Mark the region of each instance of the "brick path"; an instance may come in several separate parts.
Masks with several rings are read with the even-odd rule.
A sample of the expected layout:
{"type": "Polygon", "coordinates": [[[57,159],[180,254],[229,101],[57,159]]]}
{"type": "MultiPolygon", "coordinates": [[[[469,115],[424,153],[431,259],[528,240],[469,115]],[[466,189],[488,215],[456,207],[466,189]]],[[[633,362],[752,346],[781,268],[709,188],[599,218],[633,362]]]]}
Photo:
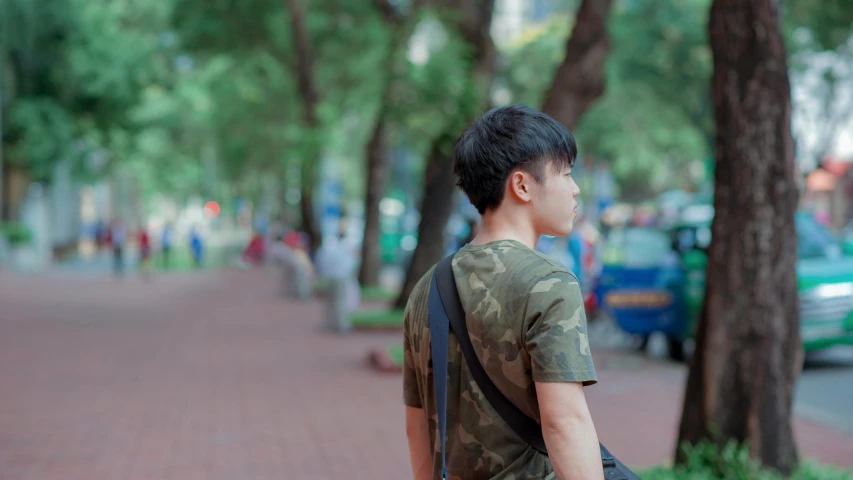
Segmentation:
{"type": "MultiPolygon", "coordinates": [[[[114,284],[108,278],[67,276],[0,277],[0,480],[226,479],[399,479],[409,475],[398,375],[375,373],[364,367],[366,349],[399,338],[394,334],[358,334],[345,338],[320,331],[320,308],[315,304],[284,301],[277,297],[275,281],[260,271],[231,271],[206,275],[178,274],[158,277],[150,284],[133,277],[114,284]]],[[[598,351],[599,385],[588,389],[589,401],[601,437],[627,464],[650,465],[670,457],[680,403],[683,369],[598,351]]],[[[797,424],[798,441],[805,455],[853,467],[853,438],[801,420],[797,424]]]]}
{"type": "Polygon", "coordinates": [[[342,338],[318,332],[319,311],[315,305],[283,302],[275,296],[275,284],[265,285],[263,273],[233,271],[214,276],[178,275],[158,278],[150,285],[133,278],[112,286],[107,279],[29,278],[23,282],[0,281],[0,480],[226,479],[401,479],[409,472],[398,376],[376,375],[363,366],[365,351],[383,337],[375,334],[342,338]]]}

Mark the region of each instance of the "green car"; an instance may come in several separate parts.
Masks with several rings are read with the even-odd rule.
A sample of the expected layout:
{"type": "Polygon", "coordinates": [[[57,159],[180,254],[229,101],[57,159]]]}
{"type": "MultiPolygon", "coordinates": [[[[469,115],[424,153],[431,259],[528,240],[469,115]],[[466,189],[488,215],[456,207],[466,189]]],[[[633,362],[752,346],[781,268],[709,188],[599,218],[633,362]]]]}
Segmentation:
{"type": "Polygon", "coordinates": [[[842,246],[842,250],[845,255],[853,256],[853,219],[841,230],[840,235],[842,246]]]}
{"type": "MultiPolygon", "coordinates": [[[[797,273],[800,297],[801,335],[805,351],[812,351],[843,344],[853,345],[853,256],[846,252],[844,242],[833,236],[807,212],[799,211],[795,217],[798,245],[797,273]]],[[[710,238],[711,217],[682,222],[670,230],[673,247],[679,254],[687,274],[683,292],[690,326],[687,330],[692,333],[704,295],[704,269],[707,262],[706,251],[710,238]]]]}

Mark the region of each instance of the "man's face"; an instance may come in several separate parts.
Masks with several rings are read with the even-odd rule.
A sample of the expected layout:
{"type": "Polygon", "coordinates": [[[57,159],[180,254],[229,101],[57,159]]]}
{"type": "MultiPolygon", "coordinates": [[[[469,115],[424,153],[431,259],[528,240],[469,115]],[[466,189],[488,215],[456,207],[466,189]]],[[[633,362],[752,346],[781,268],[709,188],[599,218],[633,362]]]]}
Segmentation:
{"type": "Polygon", "coordinates": [[[539,182],[532,198],[532,203],[535,227],[542,234],[558,236],[566,236],[571,232],[577,215],[579,189],[571,174],[571,167],[559,167],[549,163],[544,169],[542,182],[539,182]]]}

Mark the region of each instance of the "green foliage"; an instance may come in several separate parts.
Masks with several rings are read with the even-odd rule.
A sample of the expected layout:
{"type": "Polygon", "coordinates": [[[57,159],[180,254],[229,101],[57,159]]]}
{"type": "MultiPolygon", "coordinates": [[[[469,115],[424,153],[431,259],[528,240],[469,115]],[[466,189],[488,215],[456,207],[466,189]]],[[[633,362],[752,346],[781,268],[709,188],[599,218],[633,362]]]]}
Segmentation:
{"type": "Polygon", "coordinates": [[[62,100],[66,91],[63,84],[67,71],[65,59],[64,40],[68,33],[67,17],[71,12],[66,0],[33,0],[16,2],[4,0],[0,3],[0,64],[5,124],[0,139],[9,162],[25,167],[32,166],[32,175],[42,181],[49,173],[71,137],[69,132],[73,118],[65,109],[62,100]]]}
{"type": "MultiPolygon", "coordinates": [[[[579,140],[582,155],[593,161],[605,160],[609,163],[624,193],[641,197],[675,186],[682,186],[686,179],[674,176],[672,172],[682,172],[684,163],[708,155],[713,131],[708,84],[711,70],[710,53],[706,45],[705,32],[708,4],[707,0],[693,0],[682,2],[666,2],[658,0],[640,0],[616,3],[609,24],[612,46],[608,61],[605,94],[583,117],[575,133],[579,140]]],[[[512,101],[538,106],[551,83],[554,70],[562,58],[569,24],[566,18],[557,17],[531,32],[520,45],[511,47],[506,53],[506,67],[502,73],[502,83],[511,93],[512,101]]]]}
{"type": "Polygon", "coordinates": [[[357,328],[372,329],[402,328],[404,319],[404,312],[401,310],[389,310],[384,309],[380,310],[360,310],[352,313],[349,318],[352,325],[357,328]]]}
{"type": "Polygon", "coordinates": [[[460,132],[488,106],[488,88],[481,84],[474,71],[477,67],[474,63],[473,46],[463,39],[458,29],[458,13],[438,8],[425,13],[414,34],[415,39],[424,41],[427,53],[426,57],[417,62],[410,62],[406,85],[394,97],[394,119],[400,123],[409,147],[424,157],[431,154],[430,148],[446,156],[450,153],[460,132]]]}
{"type": "Polygon", "coordinates": [[[171,3],[148,3],[135,0],[124,0],[107,4],[77,0],[30,0],[13,2],[8,0],[3,2],[4,21],[0,23],[0,37],[9,50],[4,95],[9,103],[9,128],[3,137],[4,147],[16,164],[26,167],[33,178],[49,182],[52,166],[62,158],[86,160],[88,154],[102,149],[118,154],[135,132],[127,113],[140,102],[140,93],[151,85],[166,81],[171,68],[170,54],[161,42],[171,3]]]}
{"type": "MultiPolygon", "coordinates": [[[[673,467],[657,467],[639,473],[644,480],[713,480],[717,479],[736,480],[782,480],[783,477],[769,470],[763,469],[759,463],[750,457],[747,446],[729,442],[721,449],[713,443],[707,442],[694,446],[685,445],[681,447],[686,459],[684,465],[673,467]]],[[[804,462],[790,478],[794,480],[853,480],[853,472],[835,467],[820,465],[813,462],[804,462]]]]}
{"type": "Polygon", "coordinates": [[[784,5],[784,22],[787,43],[792,50],[824,51],[837,50],[847,43],[853,33],[853,3],[845,0],[829,0],[821,2],[816,2],[809,0],[785,0],[784,5]],[[798,31],[807,35],[797,35],[798,31]]]}
{"type": "MultiPolygon", "coordinates": [[[[712,60],[707,41],[707,20],[711,0],[689,0],[677,2],[662,0],[636,0],[615,3],[608,26],[611,38],[611,50],[608,60],[606,93],[586,114],[576,130],[583,156],[595,161],[605,160],[610,164],[623,193],[630,197],[641,198],[667,188],[689,186],[688,178],[681,176],[686,162],[709,157],[712,151],[714,131],[710,90],[712,60]]],[[[530,29],[519,44],[509,46],[505,53],[505,64],[499,84],[509,90],[511,101],[538,106],[550,84],[554,69],[562,57],[569,24],[564,17],[555,16],[547,23],[530,29]]],[[[784,15],[790,53],[796,61],[797,53],[835,50],[849,58],[850,52],[843,46],[853,32],[853,3],[838,0],[824,3],[805,0],[787,0],[784,15]]],[[[847,79],[835,79],[836,84],[847,79]]]]}
{"type": "Polygon", "coordinates": [[[404,352],[403,345],[396,343],[386,345],[386,352],[392,363],[392,364],[397,366],[402,367],[404,362],[404,352]]]}
{"type": "Polygon", "coordinates": [[[849,470],[839,468],[820,464],[813,461],[808,461],[801,464],[793,478],[795,480],[849,480],[853,479],[853,473],[849,470]]]}
{"type": "Polygon", "coordinates": [[[709,139],[708,144],[713,133],[712,112],[710,101],[711,53],[707,45],[707,19],[710,2],[706,0],[687,0],[679,2],[663,2],[659,0],[643,0],[625,4],[615,10],[610,25],[614,46],[609,65],[614,71],[614,77],[622,82],[614,82],[617,89],[626,83],[643,85],[647,90],[636,92],[636,96],[654,94],[656,102],[678,111],[691,128],[709,139]]]}
{"type": "Polygon", "coordinates": [[[69,146],[74,138],[74,120],[67,110],[50,97],[26,97],[12,105],[9,121],[9,128],[15,132],[17,139],[13,148],[8,151],[10,162],[27,166],[30,174],[35,179],[41,181],[49,180],[54,164],[70,152],[69,146]]]}
{"type": "MultiPolygon", "coordinates": [[[[112,163],[126,163],[147,192],[186,193],[227,190],[249,195],[266,175],[284,176],[288,166],[315,164],[322,153],[337,163],[348,193],[359,194],[363,179],[362,156],[387,81],[394,80],[388,119],[391,144],[402,143],[423,158],[439,135],[442,149],[451,148],[453,139],[443,132],[460,131],[472,111],[480,111],[485,91],[470,79],[471,53],[453,28],[453,12],[439,8],[422,11],[403,26],[387,24],[371,0],[304,2],[317,82],[319,126],[310,130],[302,124],[302,108],[293,70],[295,59],[286,2],[276,1],[209,2],[197,0],[87,2],[83,0],[2,0],[0,35],[6,126],[3,139],[7,160],[26,167],[35,178],[46,181],[59,158],[77,158],[80,171],[94,175],[109,173],[109,168],[89,170],[91,153],[102,153],[112,163]],[[405,60],[410,30],[427,44],[428,56],[417,63],[405,60]]],[[[706,27],[709,0],[616,2],[609,25],[612,41],[605,95],[585,116],[577,132],[585,157],[609,161],[623,190],[647,193],[683,183],[683,179],[669,175],[689,160],[708,157],[713,130],[709,92],[711,66],[706,27]]],[[[562,55],[571,25],[569,13],[557,13],[546,23],[530,29],[519,43],[505,48],[496,85],[516,102],[539,105],[562,55]]],[[[853,23],[853,3],[786,0],[785,19],[791,52],[843,50],[853,23]]]]}
{"type": "Polygon", "coordinates": [[[505,68],[501,71],[501,76],[496,83],[500,86],[507,89],[512,96],[512,102],[533,106],[541,105],[547,90],[551,85],[554,73],[564,55],[566,40],[570,30],[569,18],[565,16],[555,16],[547,23],[527,33],[517,45],[512,45],[506,53],[505,68]]]}
{"type": "Polygon", "coordinates": [[[4,237],[7,244],[12,247],[26,245],[32,242],[33,238],[33,232],[26,226],[17,222],[0,222],[0,234],[4,237]]]}
{"type": "Polygon", "coordinates": [[[587,155],[596,159],[610,160],[612,170],[624,193],[641,192],[650,195],[674,186],[679,186],[687,180],[683,177],[674,176],[674,172],[683,172],[683,165],[688,161],[708,154],[708,147],[702,132],[694,128],[681,110],[665,104],[645,85],[633,83],[610,91],[587,112],[577,133],[587,155]]]}
{"type": "Polygon", "coordinates": [[[70,72],[69,82],[76,98],[69,104],[80,117],[89,117],[100,127],[117,124],[126,127],[127,111],[138,103],[140,93],[153,84],[164,82],[169,76],[172,67],[170,50],[163,40],[170,11],[168,2],[147,2],[139,0],[121,0],[106,4],[81,0],[68,0],[75,14],[69,20],[69,32],[66,57],[70,72]]]}
{"type": "MultiPolygon", "coordinates": [[[[303,107],[295,80],[295,54],[293,50],[289,15],[284,2],[248,1],[235,8],[225,4],[212,5],[194,0],[177,0],[173,18],[182,46],[190,52],[199,70],[205,71],[203,86],[206,108],[200,122],[206,135],[215,140],[221,174],[234,185],[253,185],[258,172],[283,175],[288,166],[309,165],[308,176],[322,154],[339,163],[361,165],[361,148],[372,128],[371,122],[380,94],[382,67],[389,45],[389,33],[371,0],[306,2],[306,27],[311,38],[313,68],[319,100],[317,107],[319,125],[312,129],[303,124],[303,107]]],[[[344,168],[351,174],[345,177],[349,184],[363,177],[362,168],[344,168]]]]}
{"type": "Polygon", "coordinates": [[[391,301],[396,298],[397,292],[389,290],[381,286],[363,286],[360,293],[362,301],[391,301]]]}
{"type": "Polygon", "coordinates": [[[3,66],[9,70],[4,87],[4,102],[27,96],[59,97],[63,91],[66,69],[66,39],[69,32],[69,17],[73,17],[72,7],[67,0],[0,0],[0,51],[5,50],[9,61],[3,66]]]}

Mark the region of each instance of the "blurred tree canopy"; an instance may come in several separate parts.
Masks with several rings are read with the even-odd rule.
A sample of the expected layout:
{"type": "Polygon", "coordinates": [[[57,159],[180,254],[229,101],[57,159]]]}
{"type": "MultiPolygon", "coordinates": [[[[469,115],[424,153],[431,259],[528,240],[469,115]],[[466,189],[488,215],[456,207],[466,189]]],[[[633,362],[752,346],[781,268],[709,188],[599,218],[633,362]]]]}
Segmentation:
{"type": "MultiPolygon", "coordinates": [[[[678,180],[668,177],[672,166],[709,155],[712,132],[711,113],[708,98],[710,59],[704,28],[707,16],[707,1],[664,2],[651,0],[616,3],[609,24],[613,44],[607,67],[607,87],[604,96],[585,114],[577,131],[582,155],[593,163],[601,160],[608,161],[625,195],[634,192],[641,197],[675,184],[678,180]]],[[[568,32],[568,22],[554,19],[508,52],[505,73],[506,87],[519,102],[537,104],[550,80],[550,74],[562,54],[562,39],[568,32]]]]}
{"type": "MultiPolygon", "coordinates": [[[[583,118],[577,131],[582,155],[593,161],[604,160],[609,163],[624,194],[639,199],[666,188],[689,186],[671,174],[681,171],[687,162],[711,157],[713,141],[713,120],[710,93],[711,59],[706,30],[710,2],[706,0],[689,0],[678,2],[658,0],[618,1],[611,16],[609,27],[612,39],[612,49],[608,61],[606,93],[583,118]]],[[[570,24],[556,16],[546,23],[530,29],[517,43],[506,49],[501,82],[514,102],[538,105],[561,57],[570,24]]],[[[830,50],[850,55],[848,42],[853,30],[853,3],[840,1],[818,3],[805,0],[787,0],[784,11],[791,57],[830,50]]]]}
{"type": "MultiPolygon", "coordinates": [[[[361,196],[365,187],[364,148],[382,111],[385,149],[402,143],[423,160],[443,131],[460,130],[470,89],[466,79],[466,43],[444,25],[450,2],[394,2],[323,0],[307,2],[305,24],[312,48],[317,105],[317,125],[305,126],[294,67],[297,61],[286,2],[265,0],[203,2],[198,0],[86,2],[82,0],[0,0],[0,53],[4,127],[2,137],[6,163],[25,169],[33,179],[48,181],[57,160],[74,158],[82,175],[105,176],[116,162],[127,164],[145,191],[186,195],[202,193],[259,196],[266,178],[277,178],[283,187],[302,183],[291,174],[307,162],[313,167],[324,157],[336,162],[348,197],[361,196]],[[415,12],[403,34],[391,19],[415,12]],[[393,89],[382,79],[394,54],[399,60],[393,67],[393,89]],[[412,53],[416,37],[427,52],[412,53]]],[[[607,63],[607,92],[584,117],[576,132],[587,160],[609,162],[624,193],[640,196],[685,183],[671,174],[688,162],[709,157],[712,132],[709,96],[710,58],[705,30],[709,0],[616,0],[610,19],[612,49],[607,63]]],[[[539,105],[564,49],[575,2],[566,1],[546,23],[530,27],[516,43],[501,49],[495,81],[497,100],[539,105]]],[[[785,0],[784,16],[793,69],[805,68],[812,53],[828,52],[851,59],[849,40],[853,23],[853,3],[842,1],[785,0]]],[[[827,69],[824,76],[829,106],[834,86],[850,80],[843,72],[827,69]]]]}
{"type": "Polygon", "coordinates": [[[78,0],[35,0],[19,1],[3,0],[0,33],[4,73],[4,115],[8,128],[4,128],[3,142],[9,162],[26,167],[34,179],[48,180],[52,165],[64,158],[80,157],[99,148],[111,148],[122,144],[123,138],[136,130],[128,112],[140,103],[144,88],[167,79],[170,67],[159,33],[168,20],[168,5],[126,0],[104,5],[78,0]]]}

